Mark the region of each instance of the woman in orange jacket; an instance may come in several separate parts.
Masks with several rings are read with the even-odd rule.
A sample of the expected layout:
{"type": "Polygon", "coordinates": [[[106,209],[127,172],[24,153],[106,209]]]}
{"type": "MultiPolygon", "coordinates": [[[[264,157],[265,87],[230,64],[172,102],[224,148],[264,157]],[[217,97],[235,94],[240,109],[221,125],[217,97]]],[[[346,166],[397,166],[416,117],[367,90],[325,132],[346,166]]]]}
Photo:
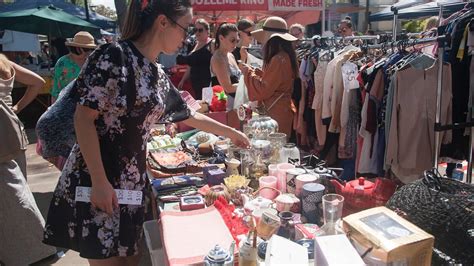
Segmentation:
{"type": "Polygon", "coordinates": [[[258,101],[260,106],[263,106],[269,116],[278,122],[280,132],[287,134],[287,139],[291,135],[293,116],[293,112],[291,106],[291,97],[293,90],[293,82],[298,74],[298,69],[295,51],[292,46],[292,42],[298,39],[289,34],[286,21],[279,17],[268,17],[262,28],[251,33],[257,41],[263,44],[264,62],[263,71],[252,67],[242,63],[239,64],[245,79],[245,83],[248,89],[248,93],[250,101],[258,101]]]}

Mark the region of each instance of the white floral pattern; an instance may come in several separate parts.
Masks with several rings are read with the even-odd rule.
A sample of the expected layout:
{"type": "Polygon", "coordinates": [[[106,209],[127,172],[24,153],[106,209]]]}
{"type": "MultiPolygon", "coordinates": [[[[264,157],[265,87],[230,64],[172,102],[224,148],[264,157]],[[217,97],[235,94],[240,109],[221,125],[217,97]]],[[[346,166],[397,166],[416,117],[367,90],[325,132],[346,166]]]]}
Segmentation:
{"type": "MultiPolygon", "coordinates": [[[[101,156],[107,177],[114,188],[147,192],[149,184],[146,179],[146,144],[152,124],[158,121],[169,122],[184,120],[190,116],[191,112],[158,64],[149,61],[141,55],[131,42],[125,41],[119,43],[103,45],[91,54],[75,84],[77,92],[78,103],[82,105],[98,111],[99,115],[96,124],[99,140],[101,156]]],[[[142,226],[144,219],[144,201],[141,206],[122,205],[110,216],[100,210],[96,209],[89,203],[75,202],[75,190],[77,186],[91,187],[91,178],[78,144],[76,142],[65,165],[55,190],[48,214],[45,232],[45,243],[78,251],[83,258],[100,259],[116,256],[130,256],[138,253],[137,244],[142,235],[142,226]]]]}

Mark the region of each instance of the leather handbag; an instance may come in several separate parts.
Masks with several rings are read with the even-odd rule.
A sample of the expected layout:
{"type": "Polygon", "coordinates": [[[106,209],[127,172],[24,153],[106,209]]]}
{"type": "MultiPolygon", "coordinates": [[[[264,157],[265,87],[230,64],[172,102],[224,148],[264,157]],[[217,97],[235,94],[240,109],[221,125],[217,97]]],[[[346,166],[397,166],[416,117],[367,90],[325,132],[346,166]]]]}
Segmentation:
{"type": "Polygon", "coordinates": [[[8,105],[4,101],[0,99],[0,138],[3,144],[0,147],[0,163],[2,163],[16,158],[19,153],[26,149],[28,142],[24,128],[24,126],[18,117],[8,105]]]}

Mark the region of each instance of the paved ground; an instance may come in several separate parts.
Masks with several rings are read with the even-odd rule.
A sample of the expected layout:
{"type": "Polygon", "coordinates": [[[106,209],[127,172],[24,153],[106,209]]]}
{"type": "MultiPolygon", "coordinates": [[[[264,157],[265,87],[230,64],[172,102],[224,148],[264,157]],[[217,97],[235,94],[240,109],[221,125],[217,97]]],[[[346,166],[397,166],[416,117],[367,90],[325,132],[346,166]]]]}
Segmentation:
{"type": "MultiPolygon", "coordinates": [[[[60,172],[48,162],[36,154],[35,148],[36,146],[36,138],[33,130],[28,130],[28,134],[30,142],[27,152],[28,172],[28,183],[32,191],[43,217],[46,217],[47,213],[54,189],[57,183],[60,172]]],[[[56,259],[51,259],[34,264],[36,265],[88,265],[87,260],[80,257],[77,252],[70,250],[64,250],[65,254],[62,258],[56,259]]],[[[145,244],[143,240],[142,251],[143,249],[140,265],[145,266],[151,265],[150,258],[145,244]]]]}

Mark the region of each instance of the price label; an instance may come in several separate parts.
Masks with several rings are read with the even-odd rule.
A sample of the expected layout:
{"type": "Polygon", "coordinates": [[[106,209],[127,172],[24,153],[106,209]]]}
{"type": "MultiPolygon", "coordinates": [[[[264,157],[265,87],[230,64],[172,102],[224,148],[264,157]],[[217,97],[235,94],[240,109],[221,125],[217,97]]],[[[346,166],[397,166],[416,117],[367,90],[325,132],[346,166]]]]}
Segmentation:
{"type": "MultiPolygon", "coordinates": [[[[143,193],[144,192],[140,191],[115,189],[116,194],[118,199],[118,203],[124,205],[142,205],[143,193]]],[[[77,186],[76,188],[75,201],[78,202],[90,202],[91,188],[89,187],[77,186]]]]}
{"type": "Polygon", "coordinates": [[[355,64],[350,62],[346,62],[341,68],[342,72],[344,87],[346,91],[359,88],[359,84],[357,79],[358,73],[358,68],[355,64]]]}

